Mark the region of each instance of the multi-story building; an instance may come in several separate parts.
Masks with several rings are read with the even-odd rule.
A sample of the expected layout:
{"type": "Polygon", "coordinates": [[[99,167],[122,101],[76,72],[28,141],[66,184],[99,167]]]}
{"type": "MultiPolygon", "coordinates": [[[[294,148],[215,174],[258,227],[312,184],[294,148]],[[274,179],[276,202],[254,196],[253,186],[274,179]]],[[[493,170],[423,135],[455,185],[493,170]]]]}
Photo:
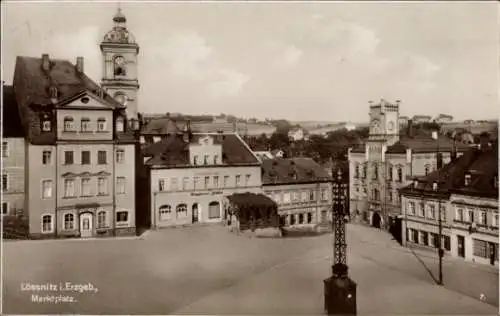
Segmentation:
{"type": "Polygon", "coordinates": [[[480,148],[473,148],[456,160],[422,178],[415,180],[414,184],[401,189],[403,222],[403,235],[407,245],[413,246],[417,245],[431,249],[439,248],[439,216],[441,216],[442,224],[443,247],[449,255],[480,263],[498,264],[498,229],[499,225],[498,200],[498,143],[490,144],[484,141],[480,148]]]}
{"type": "Polygon", "coordinates": [[[1,151],[2,155],[2,215],[24,215],[25,207],[25,163],[25,134],[20,121],[19,113],[15,99],[13,88],[12,86],[3,86],[3,97],[2,110],[3,114],[2,127],[2,147],[1,151]]]}
{"type": "Polygon", "coordinates": [[[278,212],[283,221],[284,225],[290,227],[307,227],[316,228],[320,224],[326,224],[331,217],[332,211],[332,204],[331,191],[332,179],[326,171],[319,165],[309,158],[292,158],[284,159],[278,158],[276,159],[267,159],[262,162],[262,177],[264,193],[275,201],[278,205],[278,212]]]}
{"type": "Polygon", "coordinates": [[[235,193],[262,193],[262,188],[260,162],[247,145],[237,134],[225,134],[221,133],[205,134],[194,134],[187,131],[179,131],[172,122],[160,141],[148,145],[144,150],[144,186],[150,189],[142,194],[149,197],[141,208],[149,211],[140,215],[147,217],[141,221],[152,227],[163,227],[190,224],[198,222],[219,222],[226,217],[225,197],[235,193]]]}
{"type": "MultiPolygon", "coordinates": [[[[467,148],[460,144],[455,144],[442,135],[436,141],[429,136],[413,136],[412,123],[408,123],[406,134],[400,135],[399,118],[399,102],[392,104],[384,100],[377,104],[370,103],[370,126],[369,137],[365,144],[350,149],[348,154],[350,183],[350,211],[352,217],[378,228],[385,228],[396,233],[401,231],[400,206],[400,199],[398,189],[411,183],[414,177],[424,176],[437,168],[437,156],[441,157],[439,161],[449,162],[455,154],[459,155],[467,148]]],[[[394,236],[400,240],[402,236],[394,236]]]]}
{"type": "Polygon", "coordinates": [[[435,119],[434,121],[437,123],[441,124],[444,123],[451,123],[453,120],[453,116],[445,114],[439,114],[435,119]]]}
{"type": "Polygon", "coordinates": [[[409,120],[410,120],[408,116],[399,116],[399,120],[398,118],[399,123],[399,127],[401,128],[408,125],[409,120]]]}
{"type": "Polygon", "coordinates": [[[44,53],[41,58],[17,57],[13,82],[14,97],[25,136],[24,159],[24,176],[25,188],[24,211],[29,219],[29,232],[32,237],[71,236],[89,237],[135,233],[135,141],[124,107],[84,74],[84,62],[82,57],[77,57],[75,66],[67,60],[52,59],[44,53]]]}

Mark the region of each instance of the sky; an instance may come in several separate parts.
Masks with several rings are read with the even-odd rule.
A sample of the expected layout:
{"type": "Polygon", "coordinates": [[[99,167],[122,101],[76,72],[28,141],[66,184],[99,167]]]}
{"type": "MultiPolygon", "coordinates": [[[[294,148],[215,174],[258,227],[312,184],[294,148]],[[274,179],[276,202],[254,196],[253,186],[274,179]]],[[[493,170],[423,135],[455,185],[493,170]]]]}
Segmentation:
{"type": "MultiPolygon", "coordinates": [[[[486,119],[499,117],[499,6],[495,1],[481,2],[294,2],[166,2],[131,2],[121,1],[119,5],[127,18],[127,27],[140,46],[138,61],[139,111],[149,113],[219,114],[224,113],[249,118],[281,118],[297,121],[344,121],[363,122],[368,120],[369,100],[401,100],[400,115],[425,114],[435,116],[441,113],[451,114],[457,119],[486,119]]],[[[113,25],[112,19],[119,3],[90,1],[70,2],[26,2],[2,1],[2,61],[3,79],[7,84],[12,82],[16,56],[40,56],[46,52],[52,57],[76,61],[77,56],[84,56],[86,73],[98,83],[102,76],[102,56],[98,44],[113,25]]]]}

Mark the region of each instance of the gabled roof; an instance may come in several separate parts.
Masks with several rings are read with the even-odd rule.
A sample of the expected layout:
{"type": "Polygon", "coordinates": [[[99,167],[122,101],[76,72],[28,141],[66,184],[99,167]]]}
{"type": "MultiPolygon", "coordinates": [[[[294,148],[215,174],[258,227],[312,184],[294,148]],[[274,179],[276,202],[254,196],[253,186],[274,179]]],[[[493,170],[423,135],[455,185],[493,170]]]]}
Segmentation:
{"type": "Polygon", "coordinates": [[[197,144],[199,139],[208,135],[213,137],[214,143],[222,145],[222,163],[226,165],[247,165],[251,164],[260,165],[259,160],[240,138],[235,134],[192,134],[189,142],[184,140],[182,133],[181,135],[170,135],[166,136],[160,141],[150,145],[143,149],[144,157],[151,157],[145,164],[149,166],[158,166],[173,167],[190,166],[189,147],[190,144],[197,144]]]}
{"type": "Polygon", "coordinates": [[[498,181],[498,142],[480,149],[476,148],[472,148],[454,161],[451,162],[439,170],[435,171],[424,177],[418,179],[418,184],[416,188],[411,184],[400,191],[407,194],[433,195],[438,194],[445,195],[449,195],[453,193],[465,195],[477,196],[491,198],[498,198],[498,188],[494,188],[494,180],[498,181]],[[433,191],[433,182],[439,182],[439,190],[437,193],[433,191]],[[465,174],[471,174],[470,183],[465,185],[465,174]]]}
{"type": "Polygon", "coordinates": [[[280,184],[306,183],[311,182],[324,182],[331,181],[331,178],[328,174],[325,169],[315,162],[310,158],[276,158],[262,161],[262,181],[264,185],[280,184]]]}
{"type": "Polygon", "coordinates": [[[18,107],[14,93],[13,87],[4,85],[3,88],[2,114],[3,120],[1,123],[4,138],[24,137],[25,135],[23,127],[21,121],[18,107]]]}
{"type": "Polygon", "coordinates": [[[20,107],[27,107],[31,105],[47,106],[52,104],[51,100],[50,89],[52,86],[57,88],[58,96],[59,101],[63,102],[72,98],[86,91],[97,96],[102,95],[102,99],[111,106],[119,109],[123,106],[106,93],[92,80],[84,73],[77,71],[76,66],[67,60],[53,59],[49,60],[50,66],[49,71],[45,71],[42,66],[42,58],[18,56],[16,60],[14,79],[13,83],[17,101],[20,107]]]}

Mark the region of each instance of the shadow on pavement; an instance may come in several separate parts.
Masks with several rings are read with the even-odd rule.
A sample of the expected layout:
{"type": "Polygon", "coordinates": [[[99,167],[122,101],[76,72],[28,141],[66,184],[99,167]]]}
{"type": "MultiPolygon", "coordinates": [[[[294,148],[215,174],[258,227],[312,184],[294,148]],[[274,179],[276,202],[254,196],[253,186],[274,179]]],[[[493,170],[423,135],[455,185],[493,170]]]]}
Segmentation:
{"type": "Polygon", "coordinates": [[[309,231],[301,230],[303,231],[295,230],[283,230],[282,233],[282,238],[288,238],[288,239],[308,237],[313,237],[322,236],[327,234],[331,234],[331,232],[323,232],[309,231]]]}
{"type": "Polygon", "coordinates": [[[431,270],[426,264],[418,255],[412,248],[409,248],[414,257],[415,257],[428,273],[431,277],[435,283],[439,285],[439,280],[436,278],[431,270]]]}

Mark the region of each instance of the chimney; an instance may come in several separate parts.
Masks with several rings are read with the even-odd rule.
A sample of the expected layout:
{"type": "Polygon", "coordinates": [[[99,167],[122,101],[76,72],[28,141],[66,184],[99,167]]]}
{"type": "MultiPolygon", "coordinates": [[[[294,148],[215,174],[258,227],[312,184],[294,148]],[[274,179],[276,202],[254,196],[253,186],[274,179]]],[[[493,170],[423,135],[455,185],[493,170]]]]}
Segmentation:
{"type": "Polygon", "coordinates": [[[84,71],[84,61],[83,57],[77,57],[76,62],[76,68],[79,73],[83,73],[84,71]]]}
{"type": "Polygon", "coordinates": [[[412,127],[413,120],[411,119],[409,119],[407,125],[408,123],[407,130],[407,136],[411,138],[413,137],[413,125],[412,127]]]}
{"type": "Polygon", "coordinates": [[[44,71],[48,72],[50,69],[50,62],[49,55],[47,54],[42,54],[42,67],[44,71]]]}

